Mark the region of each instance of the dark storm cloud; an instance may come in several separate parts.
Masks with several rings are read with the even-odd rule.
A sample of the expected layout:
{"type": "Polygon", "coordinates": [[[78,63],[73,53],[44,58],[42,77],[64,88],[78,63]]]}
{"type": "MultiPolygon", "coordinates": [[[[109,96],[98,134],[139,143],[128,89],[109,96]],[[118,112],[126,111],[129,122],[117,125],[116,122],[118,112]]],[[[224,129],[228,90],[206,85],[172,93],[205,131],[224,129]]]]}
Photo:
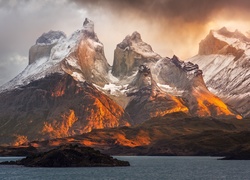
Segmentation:
{"type": "Polygon", "coordinates": [[[92,11],[101,16],[109,14],[119,21],[123,21],[129,24],[129,19],[134,21],[137,20],[143,20],[147,22],[146,28],[149,30],[146,36],[154,38],[157,42],[165,42],[166,46],[174,51],[174,53],[183,58],[188,58],[198,52],[198,44],[201,39],[204,38],[210,29],[212,24],[220,21],[220,27],[215,28],[220,28],[226,25],[222,22],[228,21],[248,20],[250,13],[250,0],[72,0],[71,2],[77,4],[79,8],[87,8],[90,13],[92,11]]]}
{"type": "Polygon", "coordinates": [[[214,14],[226,9],[231,10],[232,15],[235,13],[234,10],[239,10],[249,12],[250,4],[250,0],[158,0],[154,1],[150,0],[121,0],[123,1],[115,0],[72,0],[76,3],[85,7],[94,8],[97,6],[107,8],[111,11],[117,13],[118,15],[122,13],[133,13],[136,15],[143,17],[153,18],[157,17],[166,18],[166,21],[170,21],[171,19],[175,20],[179,20],[185,22],[197,22],[203,23],[207,21],[212,18],[213,18],[214,14]]]}

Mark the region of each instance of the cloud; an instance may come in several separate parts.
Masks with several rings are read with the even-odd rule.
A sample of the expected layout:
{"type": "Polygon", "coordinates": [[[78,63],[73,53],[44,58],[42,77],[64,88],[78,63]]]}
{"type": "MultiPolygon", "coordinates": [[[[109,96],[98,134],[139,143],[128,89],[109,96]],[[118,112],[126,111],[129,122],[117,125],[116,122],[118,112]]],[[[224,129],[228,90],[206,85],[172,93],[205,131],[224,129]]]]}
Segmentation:
{"type": "MultiPolygon", "coordinates": [[[[104,14],[115,17],[117,21],[124,21],[123,26],[130,26],[129,21],[145,21],[144,26],[144,30],[142,30],[146,36],[150,36],[151,38],[146,37],[151,40],[155,39],[161,46],[165,47],[165,51],[168,49],[172,49],[177,55],[183,58],[190,57],[198,52],[198,43],[208,32],[211,27],[211,24],[217,24],[218,19],[221,23],[218,28],[224,26],[224,22],[233,20],[237,21],[242,20],[248,21],[250,5],[250,0],[172,0],[159,0],[155,1],[149,0],[126,0],[122,1],[114,0],[74,0],[72,1],[78,5],[78,7],[88,9],[89,12],[93,12],[101,16],[104,14]]],[[[162,51],[161,54],[165,55],[168,54],[162,51]]],[[[142,27],[134,26],[134,28],[140,28],[142,27]]]]}
{"type": "MultiPolygon", "coordinates": [[[[72,0],[83,7],[88,8],[96,9],[96,7],[104,7],[104,9],[108,8],[110,10],[118,14],[127,13],[133,13],[138,16],[151,18],[160,17],[164,18],[168,21],[172,19],[181,21],[186,22],[197,22],[203,23],[207,21],[212,18],[213,18],[214,14],[224,9],[233,10],[238,10],[249,12],[250,2],[249,0],[218,0],[214,1],[206,0],[159,0],[155,1],[149,0],[126,0],[122,1],[112,0],[72,0]]],[[[235,12],[231,12],[232,16],[235,12]]]]}
{"type": "Polygon", "coordinates": [[[47,32],[50,30],[60,30],[64,31],[69,34],[76,30],[77,27],[81,28],[81,22],[83,17],[79,16],[79,13],[76,9],[74,5],[68,3],[64,0],[56,0],[52,1],[46,0],[41,1],[21,0],[0,0],[0,61],[0,74],[1,78],[0,81],[0,85],[9,80],[21,72],[28,63],[28,53],[29,49],[35,42],[38,37],[45,32],[47,32]]]}

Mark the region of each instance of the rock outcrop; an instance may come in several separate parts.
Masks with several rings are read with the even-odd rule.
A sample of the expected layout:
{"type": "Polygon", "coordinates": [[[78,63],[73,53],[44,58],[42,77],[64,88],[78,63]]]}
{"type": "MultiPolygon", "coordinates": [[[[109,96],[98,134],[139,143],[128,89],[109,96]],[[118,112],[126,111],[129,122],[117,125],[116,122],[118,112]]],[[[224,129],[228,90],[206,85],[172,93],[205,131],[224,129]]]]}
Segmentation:
{"type": "Polygon", "coordinates": [[[154,63],[162,57],[153,51],[151,46],[146,43],[142,41],[141,36],[138,32],[134,32],[131,36],[128,35],[122,42],[118,44],[115,50],[114,55],[114,60],[112,68],[112,74],[117,77],[121,78],[125,76],[129,76],[136,72],[139,65],[146,63],[150,63],[152,62],[154,63]]]}
{"type": "Polygon", "coordinates": [[[103,44],[100,42],[97,36],[94,31],[94,23],[90,20],[86,18],[83,24],[82,35],[81,39],[80,39],[74,52],[73,52],[67,57],[65,62],[66,66],[65,71],[71,74],[71,72],[72,68],[67,68],[67,66],[71,66],[72,63],[68,62],[72,59],[76,59],[77,62],[80,67],[81,72],[85,80],[89,82],[97,84],[101,86],[104,86],[104,84],[108,83],[108,78],[107,78],[110,67],[105,57],[104,52],[103,44]]]}
{"type": "Polygon", "coordinates": [[[190,81],[193,77],[198,75],[201,74],[202,76],[202,72],[199,68],[197,64],[192,64],[194,63],[188,62],[180,61],[178,57],[174,55],[173,58],[164,58],[158,61],[153,68],[153,72],[155,76],[155,77],[159,83],[166,84],[181,90],[189,88],[191,86],[190,81]]]}
{"type": "Polygon", "coordinates": [[[140,124],[154,117],[164,116],[164,115],[175,112],[183,112],[188,113],[188,108],[182,104],[180,99],[169,94],[161,90],[153,79],[150,68],[144,65],[139,65],[139,69],[137,74],[133,80],[128,86],[128,90],[127,95],[131,97],[130,101],[125,109],[133,120],[135,124],[140,124]]]}
{"type": "Polygon", "coordinates": [[[73,145],[69,144],[71,145],[65,145],[49,151],[48,152],[40,153],[33,155],[28,156],[25,158],[20,160],[8,162],[1,162],[0,164],[11,165],[22,165],[28,167],[105,167],[126,166],[130,166],[129,162],[125,161],[118,160],[108,155],[103,154],[99,151],[92,149],[94,148],[80,146],[78,145],[73,145]]]}

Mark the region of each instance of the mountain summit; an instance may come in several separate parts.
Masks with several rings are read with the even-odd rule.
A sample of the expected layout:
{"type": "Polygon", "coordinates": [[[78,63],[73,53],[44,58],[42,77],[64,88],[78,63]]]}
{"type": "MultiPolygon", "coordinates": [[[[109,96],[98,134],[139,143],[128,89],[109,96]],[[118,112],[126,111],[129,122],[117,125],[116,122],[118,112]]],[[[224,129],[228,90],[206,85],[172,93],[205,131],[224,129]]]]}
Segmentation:
{"type": "Polygon", "coordinates": [[[85,18],[85,21],[83,23],[84,30],[85,30],[91,33],[91,32],[94,33],[94,22],[87,18],[85,18]]]}
{"type": "Polygon", "coordinates": [[[150,45],[142,41],[141,36],[138,32],[135,31],[132,35],[129,35],[120,43],[117,46],[114,53],[114,60],[112,70],[112,74],[117,77],[121,78],[125,76],[129,76],[136,72],[140,64],[146,63],[155,62],[161,58],[161,56],[156,53],[155,53],[150,45]]]}
{"type": "Polygon", "coordinates": [[[237,30],[233,32],[228,31],[225,27],[222,28],[217,31],[213,30],[212,29],[205,39],[200,42],[199,47],[199,55],[219,54],[224,54],[222,55],[231,54],[235,56],[235,57],[239,57],[243,55],[244,51],[245,51],[248,43],[250,43],[250,39],[237,30]]]}

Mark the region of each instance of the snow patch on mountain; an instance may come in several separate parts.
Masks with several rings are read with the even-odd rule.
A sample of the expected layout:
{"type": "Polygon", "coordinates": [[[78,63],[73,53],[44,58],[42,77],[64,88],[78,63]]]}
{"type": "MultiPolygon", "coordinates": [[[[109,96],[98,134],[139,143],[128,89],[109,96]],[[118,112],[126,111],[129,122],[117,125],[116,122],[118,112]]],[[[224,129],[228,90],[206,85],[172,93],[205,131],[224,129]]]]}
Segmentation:
{"type": "Polygon", "coordinates": [[[68,39],[64,39],[59,42],[58,43],[51,51],[51,54],[50,59],[52,60],[56,60],[60,61],[64,59],[66,57],[77,48],[77,46],[80,40],[83,35],[82,31],[80,30],[78,30],[74,32],[68,39]]]}
{"type": "Polygon", "coordinates": [[[190,61],[195,64],[198,64],[200,69],[203,71],[203,77],[205,81],[206,82],[210,80],[216,74],[226,67],[231,63],[232,63],[235,57],[236,56],[230,55],[224,55],[213,54],[209,55],[198,55],[191,58],[186,61],[190,61]],[[214,68],[215,65],[218,68],[214,68]],[[201,60],[202,58],[202,62],[201,60]]]}
{"type": "Polygon", "coordinates": [[[115,96],[119,96],[121,93],[124,94],[126,93],[128,84],[126,85],[120,85],[109,83],[110,84],[106,84],[102,90],[106,91],[110,94],[115,96]]]}
{"type": "Polygon", "coordinates": [[[77,72],[73,72],[71,75],[76,81],[85,82],[85,80],[82,74],[77,72]]]}
{"type": "Polygon", "coordinates": [[[156,84],[162,89],[160,90],[164,90],[163,91],[175,96],[181,96],[183,94],[184,90],[180,90],[175,87],[172,87],[166,84],[162,84],[158,83],[156,84]]]}

